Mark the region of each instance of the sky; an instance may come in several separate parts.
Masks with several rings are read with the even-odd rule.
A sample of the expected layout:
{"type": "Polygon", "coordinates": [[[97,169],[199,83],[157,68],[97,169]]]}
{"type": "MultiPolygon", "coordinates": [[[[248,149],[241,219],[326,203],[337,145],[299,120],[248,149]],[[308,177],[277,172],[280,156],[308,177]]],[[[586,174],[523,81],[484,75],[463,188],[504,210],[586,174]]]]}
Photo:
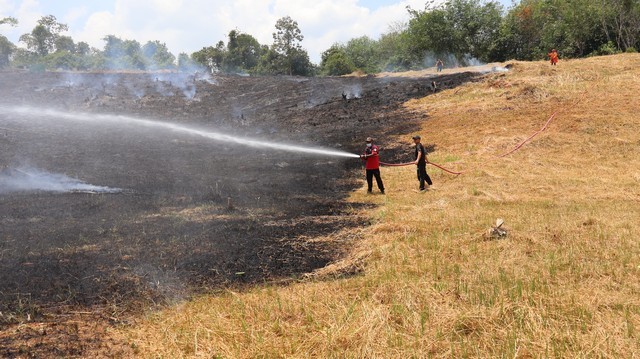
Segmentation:
{"type": "MultiPolygon", "coordinates": [[[[0,0],[0,18],[11,16],[18,19],[19,25],[16,29],[3,24],[0,28],[0,33],[19,46],[25,46],[18,42],[20,35],[31,31],[40,17],[46,15],[55,15],[59,22],[69,25],[68,33],[76,42],[84,41],[101,50],[104,46],[102,39],[107,35],[115,35],[124,39],[135,39],[142,44],[152,40],[163,41],[176,56],[181,52],[191,53],[204,47],[214,45],[221,40],[226,41],[226,36],[233,28],[252,35],[262,44],[272,44],[275,21],[282,17],[290,16],[297,21],[304,37],[302,44],[307,50],[312,62],[319,63],[321,53],[337,42],[345,42],[352,38],[366,35],[375,39],[388,30],[390,25],[408,20],[407,6],[417,9],[424,9],[426,0],[208,0],[0,0]]],[[[511,0],[499,0],[506,7],[511,6],[511,0]]]]}

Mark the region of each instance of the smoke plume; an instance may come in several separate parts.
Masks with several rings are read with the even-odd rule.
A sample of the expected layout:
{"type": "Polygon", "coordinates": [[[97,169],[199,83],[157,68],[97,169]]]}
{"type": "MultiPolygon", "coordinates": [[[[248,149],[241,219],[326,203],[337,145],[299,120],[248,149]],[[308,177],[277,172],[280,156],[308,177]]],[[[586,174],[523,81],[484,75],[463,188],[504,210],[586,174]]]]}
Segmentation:
{"type": "Polygon", "coordinates": [[[0,194],[6,193],[23,192],[43,191],[52,192],[80,192],[103,193],[118,193],[123,191],[118,188],[114,188],[103,186],[97,186],[89,184],[77,179],[69,177],[63,174],[52,173],[32,168],[5,168],[0,171],[0,194]]]}

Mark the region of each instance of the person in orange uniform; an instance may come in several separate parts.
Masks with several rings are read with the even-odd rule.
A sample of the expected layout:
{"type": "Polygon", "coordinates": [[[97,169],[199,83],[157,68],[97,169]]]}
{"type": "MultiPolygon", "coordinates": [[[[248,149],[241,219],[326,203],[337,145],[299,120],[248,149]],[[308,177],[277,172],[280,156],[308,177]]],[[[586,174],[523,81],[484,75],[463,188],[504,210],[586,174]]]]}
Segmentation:
{"type": "Polygon", "coordinates": [[[559,57],[556,49],[552,49],[548,56],[550,59],[551,64],[552,66],[556,66],[558,62],[559,57]]]}
{"type": "Polygon", "coordinates": [[[373,138],[369,137],[366,140],[366,146],[364,154],[360,155],[360,158],[366,161],[365,165],[366,171],[366,176],[368,187],[368,193],[372,193],[373,177],[376,177],[376,182],[379,189],[382,194],[386,193],[385,192],[383,182],[381,178],[379,166],[380,166],[379,155],[380,149],[373,142],[373,138]]]}

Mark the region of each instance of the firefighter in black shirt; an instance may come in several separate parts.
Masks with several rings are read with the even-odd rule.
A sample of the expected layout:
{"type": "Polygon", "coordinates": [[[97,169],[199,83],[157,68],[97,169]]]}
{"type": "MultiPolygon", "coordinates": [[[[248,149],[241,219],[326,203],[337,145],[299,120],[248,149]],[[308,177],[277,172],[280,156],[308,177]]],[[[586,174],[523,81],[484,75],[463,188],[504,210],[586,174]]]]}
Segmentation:
{"type": "Polygon", "coordinates": [[[415,146],[415,153],[416,159],[414,163],[417,165],[417,176],[420,183],[420,191],[426,191],[425,182],[430,186],[432,185],[432,181],[426,171],[426,166],[427,162],[426,155],[426,151],[424,147],[421,143],[421,137],[418,135],[414,135],[412,139],[414,140],[415,146]]]}

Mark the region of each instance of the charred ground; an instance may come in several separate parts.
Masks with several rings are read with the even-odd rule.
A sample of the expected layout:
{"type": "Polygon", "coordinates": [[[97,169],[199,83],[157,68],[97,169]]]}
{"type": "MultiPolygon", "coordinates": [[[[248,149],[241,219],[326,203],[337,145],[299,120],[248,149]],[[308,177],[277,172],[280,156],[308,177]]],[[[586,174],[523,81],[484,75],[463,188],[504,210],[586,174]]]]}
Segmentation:
{"type": "MultiPolygon", "coordinates": [[[[296,277],[322,267],[340,257],[349,246],[349,239],[333,236],[333,240],[315,240],[338,232],[341,228],[365,224],[344,200],[348,192],[359,186],[355,175],[360,167],[358,160],[300,155],[218,143],[190,136],[130,126],[37,119],[0,113],[0,165],[10,168],[27,166],[55,173],[63,173],[95,185],[125,188],[123,194],[49,193],[0,193],[0,356],[82,355],[100,349],[100,334],[109,321],[119,322],[147,307],[216,288],[296,277]]],[[[425,117],[408,112],[402,103],[429,93],[431,79],[247,77],[233,76],[206,78],[181,74],[136,74],[0,73],[0,106],[28,106],[76,112],[120,114],[167,121],[244,136],[359,152],[363,137],[406,134],[425,117]]],[[[469,72],[436,78],[441,87],[453,87],[477,77],[469,72]]],[[[388,160],[402,160],[406,149],[392,144],[384,156],[388,160]]]]}

